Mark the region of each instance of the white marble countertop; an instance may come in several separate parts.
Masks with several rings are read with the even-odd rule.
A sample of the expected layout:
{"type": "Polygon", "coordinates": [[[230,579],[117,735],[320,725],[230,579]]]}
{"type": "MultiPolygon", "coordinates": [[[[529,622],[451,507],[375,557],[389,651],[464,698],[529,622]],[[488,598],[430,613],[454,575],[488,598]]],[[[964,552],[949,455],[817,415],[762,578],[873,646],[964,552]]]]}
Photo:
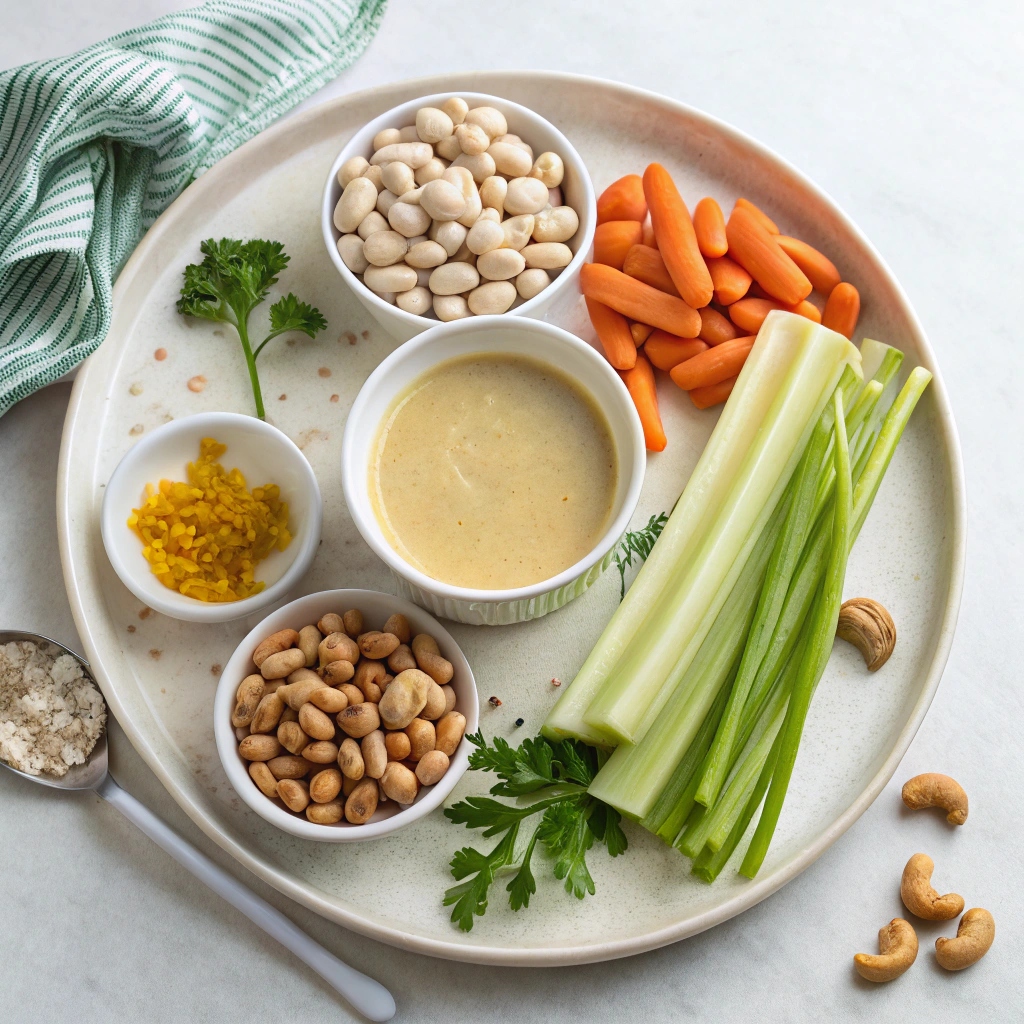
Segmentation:
{"type": "MultiPolygon", "coordinates": [[[[863,0],[856,4],[730,0],[716,5],[577,3],[534,5],[441,0],[415,5],[394,0],[379,35],[361,60],[324,93],[337,94],[439,71],[521,67],[556,69],[613,78],[675,97],[731,122],[781,153],[828,190],[876,244],[906,289],[936,350],[961,432],[968,482],[969,532],[966,588],[953,653],[931,711],[892,783],[860,821],[805,873],[757,908],[710,932],[658,951],[609,964],[547,970],[483,968],[407,954],[355,936],[286,900],[232,863],[187,819],[114,725],[111,730],[112,763],[117,779],[194,843],[265,896],[335,953],[390,985],[397,997],[399,1021],[736,1020],[755,1014],[760,1021],[902,1019],[1011,1021],[1024,1017],[1024,974],[1020,969],[1024,904],[1016,877],[1024,831],[1017,793],[1024,753],[1019,657],[1024,641],[1019,580],[1024,577],[1024,488],[1021,473],[1024,361],[1014,310],[1024,265],[1020,162],[1024,154],[1024,7],[992,0],[969,5],[863,0]],[[920,924],[921,956],[912,971],[890,986],[871,987],[852,972],[852,953],[873,950],[877,928],[901,912],[897,881],[908,855],[926,848],[940,865],[935,882],[994,912],[999,930],[994,948],[980,965],[951,976],[936,966],[929,947],[949,926],[920,924]],[[954,832],[936,815],[905,817],[898,790],[905,778],[927,769],[953,773],[971,794],[970,824],[954,832]]],[[[355,1018],[320,979],[203,887],[99,798],[44,792],[0,772],[0,1018],[13,1024],[50,1022],[318,1020],[355,1018]]],[[[36,630],[78,647],[62,583],[55,529],[55,472],[68,385],[56,385],[32,397],[0,419],[0,626],[36,630]]],[[[36,0],[0,11],[0,67],[64,53],[183,5],[175,0],[36,0]]]]}

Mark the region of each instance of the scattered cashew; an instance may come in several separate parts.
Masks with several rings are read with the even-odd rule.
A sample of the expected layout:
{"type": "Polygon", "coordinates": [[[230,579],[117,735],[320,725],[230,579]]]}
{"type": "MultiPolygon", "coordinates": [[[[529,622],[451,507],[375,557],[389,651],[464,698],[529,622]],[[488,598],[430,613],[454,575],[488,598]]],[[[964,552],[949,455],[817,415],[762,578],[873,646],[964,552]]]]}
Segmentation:
{"type": "Polygon", "coordinates": [[[896,918],[879,931],[879,955],[858,953],[854,957],[854,964],[858,973],[868,981],[879,983],[891,981],[906,972],[915,961],[918,951],[918,940],[914,930],[907,920],[896,918]]]}
{"type": "Polygon", "coordinates": [[[947,812],[947,822],[954,825],[964,825],[968,815],[968,797],[962,786],[950,777],[939,773],[926,773],[914,777],[904,784],[902,791],[902,799],[907,807],[913,810],[930,807],[938,807],[947,812]]]}
{"type": "Polygon", "coordinates": [[[877,671],[890,657],[896,642],[896,627],[888,611],[878,602],[868,598],[852,598],[842,604],[837,625],[836,636],[851,643],[862,653],[869,671],[877,671]]]}
{"type": "Polygon", "coordinates": [[[966,911],[961,919],[955,938],[940,937],[935,941],[936,959],[940,966],[949,971],[961,970],[974,964],[986,954],[994,941],[995,931],[994,919],[990,912],[982,908],[973,908],[966,911]]]}
{"type": "Polygon", "coordinates": [[[964,906],[964,899],[956,893],[939,894],[932,886],[930,880],[935,864],[927,854],[917,853],[910,858],[904,869],[901,882],[901,897],[908,910],[916,916],[926,920],[949,920],[961,913],[964,906]]]}

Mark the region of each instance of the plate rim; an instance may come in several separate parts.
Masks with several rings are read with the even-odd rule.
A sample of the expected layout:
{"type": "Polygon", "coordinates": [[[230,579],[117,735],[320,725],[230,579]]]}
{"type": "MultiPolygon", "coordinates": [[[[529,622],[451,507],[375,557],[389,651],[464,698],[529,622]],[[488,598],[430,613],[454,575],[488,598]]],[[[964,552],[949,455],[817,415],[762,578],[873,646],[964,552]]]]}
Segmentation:
{"type": "MultiPolygon", "coordinates": [[[[107,681],[78,584],[79,571],[71,545],[71,527],[74,514],[69,486],[72,429],[97,360],[90,356],[77,375],[65,418],[58,465],[57,508],[58,540],[64,580],[76,628],[103,694],[127,737],[176,802],[209,838],[255,875],[305,907],[357,933],[401,949],[461,962],[510,966],[562,966],[598,962],[639,954],[684,939],[727,921],[772,895],[813,863],[866,811],[888,783],[914,738],[930,706],[949,657],[963,591],[966,556],[966,487],[961,447],[946,388],[924,329],[902,286],[874,245],[826,191],[769,147],[717,117],[663,94],[601,77],[549,71],[508,69],[428,76],[379,85],[331,99],[287,116],[244,144],[190,184],[183,196],[196,197],[216,180],[243,168],[250,152],[321,118],[326,110],[363,102],[378,93],[467,88],[493,92],[493,84],[511,75],[564,88],[591,86],[616,90],[628,100],[660,104],[703,124],[727,140],[750,148],[822,202],[861,245],[888,281],[920,354],[920,363],[933,373],[932,390],[949,463],[952,509],[949,587],[930,664],[920,693],[883,764],[848,808],[806,848],[775,871],[715,907],[651,932],[594,944],[545,947],[477,946],[411,934],[346,910],[311,892],[310,886],[285,869],[270,864],[227,833],[175,785],[107,681]]],[[[149,228],[121,271],[112,291],[115,303],[175,215],[181,195],[149,228]]]]}

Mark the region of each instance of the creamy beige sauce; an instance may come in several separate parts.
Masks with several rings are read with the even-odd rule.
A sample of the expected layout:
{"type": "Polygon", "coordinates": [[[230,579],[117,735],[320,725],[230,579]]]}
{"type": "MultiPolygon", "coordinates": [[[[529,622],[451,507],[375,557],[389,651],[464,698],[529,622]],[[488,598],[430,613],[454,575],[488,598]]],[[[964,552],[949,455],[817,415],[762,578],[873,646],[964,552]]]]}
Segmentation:
{"type": "Polygon", "coordinates": [[[377,518],[389,543],[404,559],[437,581],[475,589],[512,589],[549,579],[589,554],[610,522],[618,469],[614,443],[605,416],[577,385],[553,366],[521,356],[475,355],[446,361],[424,374],[397,400],[382,424],[370,473],[370,489],[377,518]]]}

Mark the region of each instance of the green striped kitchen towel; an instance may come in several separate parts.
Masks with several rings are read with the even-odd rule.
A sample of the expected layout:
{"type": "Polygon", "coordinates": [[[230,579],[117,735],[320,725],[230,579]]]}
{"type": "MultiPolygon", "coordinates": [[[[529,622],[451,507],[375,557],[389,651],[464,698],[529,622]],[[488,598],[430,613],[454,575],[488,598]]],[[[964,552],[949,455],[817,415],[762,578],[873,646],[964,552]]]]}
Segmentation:
{"type": "Polygon", "coordinates": [[[214,0],[116,36],[69,57],[25,65],[0,73],[0,415],[33,391],[59,378],[91,353],[103,339],[110,323],[113,281],[144,231],[190,181],[350,65],[363,51],[379,25],[387,0],[214,0]]]}

